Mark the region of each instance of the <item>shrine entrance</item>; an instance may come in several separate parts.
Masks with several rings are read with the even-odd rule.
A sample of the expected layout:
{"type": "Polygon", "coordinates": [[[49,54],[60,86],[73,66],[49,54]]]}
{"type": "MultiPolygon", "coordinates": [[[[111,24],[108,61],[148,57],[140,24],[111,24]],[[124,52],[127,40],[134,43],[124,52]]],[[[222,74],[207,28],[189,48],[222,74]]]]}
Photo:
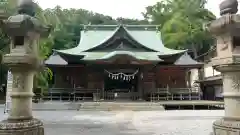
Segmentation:
{"type": "Polygon", "coordinates": [[[138,93],[137,87],[138,85],[138,78],[137,73],[138,75],[138,70],[134,71],[124,71],[126,72],[120,71],[111,71],[105,70],[104,83],[104,91],[105,99],[118,100],[134,100],[136,97],[138,93]]]}

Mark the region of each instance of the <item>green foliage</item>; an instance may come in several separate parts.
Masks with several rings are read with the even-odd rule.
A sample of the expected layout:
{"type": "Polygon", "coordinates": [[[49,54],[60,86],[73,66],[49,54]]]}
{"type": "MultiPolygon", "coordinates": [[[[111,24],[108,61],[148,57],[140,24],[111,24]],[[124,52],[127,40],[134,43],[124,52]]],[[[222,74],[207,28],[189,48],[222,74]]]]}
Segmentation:
{"type": "MultiPolygon", "coordinates": [[[[144,20],[135,20],[122,18],[116,20],[111,17],[81,9],[63,9],[58,6],[52,9],[48,9],[44,10],[36,4],[37,9],[36,12],[36,16],[43,24],[50,25],[54,28],[49,37],[45,39],[41,39],[39,43],[40,55],[40,59],[46,59],[52,53],[52,49],[65,49],[75,47],[78,43],[81,35],[80,34],[81,24],[118,24],[121,19],[121,23],[136,24],[148,24],[148,21],[144,20]]],[[[48,67],[46,70],[43,70],[36,75],[34,81],[34,87],[45,89],[48,87],[48,82],[52,79],[53,73],[48,67]]],[[[0,0],[0,7],[4,7],[6,10],[8,15],[13,15],[16,11],[17,0],[0,0]]],[[[9,39],[7,36],[0,32],[0,46],[1,54],[8,53],[9,39]]],[[[7,70],[4,70],[1,74],[7,75],[7,70]]]]}
{"type": "Polygon", "coordinates": [[[203,28],[203,25],[215,19],[214,15],[204,7],[206,3],[206,0],[165,0],[158,3],[152,6],[147,7],[145,13],[143,14],[146,19],[151,20],[153,24],[157,24],[160,25],[160,29],[162,33],[162,37],[165,45],[171,48],[182,49],[188,49],[198,51],[194,53],[202,53],[208,50],[213,43],[213,39],[210,33],[203,28]]]}
{"type": "MultiPolygon", "coordinates": [[[[117,18],[116,20],[111,17],[96,13],[91,12],[83,9],[63,9],[58,6],[52,9],[47,9],[43,10],[37,4],[36,16],[43,24],[50,25],[54,28],[49,37],[45,39],[41,39],[39,43],[40,53],[40,58],[45,59],[52,53],[52,49],[65,49],[75,47],[78,43],[81,35],[80,34],[81,24],[116,24],[120,23],[127,24],[149,24],[149,20],[153,24],[159,25],[162,33],[162,37],[165,45],[171,48],[184,49],[189,49],[194,50],[198,53],[202,53],[206,52],[212,44],[213,40],[210,33],[209,33],[203,29],[203,24],[207,23],[216,18],[213,14],[204,7],[207,0],[164,0],[146,8],[146,12],[143,14],[146,20],[137,20],[122,18],[117,18]]],[[[53,74],[51,70],[47,68],[47,69],[40,72],[36,75],[34,83],[35,87],[39,87],[43,89],[48,88],[48,81],[52,79],[53,74]]],[[[5,8],[8,15],[12,15],[16,10],[16,0],[0,0],[0,8],[5,8]]],[[[8,53],[9,38],[4,34],[0,30],[0,55],[8,53]]],[[[7,70],[4,67],[4,71],[0,70],[5,75],[7,74],[7,70]]]]}

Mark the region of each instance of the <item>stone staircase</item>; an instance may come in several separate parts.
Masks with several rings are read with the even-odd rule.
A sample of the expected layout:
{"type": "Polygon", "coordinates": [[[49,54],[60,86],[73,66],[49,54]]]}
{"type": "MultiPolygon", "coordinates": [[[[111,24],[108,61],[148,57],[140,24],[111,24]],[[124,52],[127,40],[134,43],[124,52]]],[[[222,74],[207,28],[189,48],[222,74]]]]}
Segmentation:
{"type": "Polygon", "coordinates": [[[160,111],[164,110],[164,107],[161,105],[157,103],[145,102],[64,102],[66,103],[60,102],[47,102],[43,103],[39,103],[33,104],[33,110],[36,111],[55,111],[68,110],[87,111],[127,111],[125,110],[132,111],[160,111]]]}
{"type": "Polygon", "coordinates": [[[44,102],[42,103],[33,103],[33,107],[32,105],[34,111],[56,111],[71,110],[79,110],[79,109],[81,105],[82,104],[77,103],[67,102],[44,102]]]}
{"type": "Polygon", "coordinates": [[[161,105],[157,103],[143,102],[138,102],[134,103],[130,102],[84,102],[86,103],[81,103],[81,108],[80,106],[79,110],[88,111],[127,111],[157,111],[164,110],[164,107],[161,105]]]}

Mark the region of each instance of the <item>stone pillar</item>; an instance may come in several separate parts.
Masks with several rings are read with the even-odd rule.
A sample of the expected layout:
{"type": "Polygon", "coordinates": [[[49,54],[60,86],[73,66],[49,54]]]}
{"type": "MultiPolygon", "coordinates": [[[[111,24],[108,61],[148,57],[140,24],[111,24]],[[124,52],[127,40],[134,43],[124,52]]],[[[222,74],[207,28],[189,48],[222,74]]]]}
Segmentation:
{"type": "Polygon", "coordinates": [[[225,114],[224,118],[230,120],[240,120],[240,100],[240,65],[228,65],[224,66],[219,66],[215,68],[222,72],[223,76],[223,81],[224,85],[223,87],[224,91],[224,95],[225,107],[225,114]]]}
{"type": "Polygon", "coordinates": [[[218,120],[213,123],[213,127],[214,135],[240,135],[240,31],[239,33],[240,27],[240,15],[236,15],[237,11],[238,4],[237,0],[224,0],[220,5],[220,13],[222,16],[218,19],[212,22],[209,26],[209,30],[213,33],[216,38],[217,42],[217,56],[214,58],[212,60],[213,67],[222,74],[223,78],[223,88],[224,92],[223,92],[225,107],[225,115],[222,119],[218,120]]]}
{"type": "Polygon", "coordinates": [[[33,83],[34,71],[28,68],[24,68],[24,69],[20,67],[18,68],[14,67],[16,68],[11,68],[11,71],[13,75],[13,90],[11,94],[12,102],[12,106],[8,119],[11,120],[28,119],[32,119],[32,96],[34,95],[32,91],[33,85],[33,83]],[[23,106],[25,107],[20,107],[23,106]]]}
{"type": "Polygon", "coordinates": [[[215,135],[231,135],[240,134],[240,87],[240,64],[235,64],[237,65],[231,64],[227,65],[220,65],[215,67],[216,69],[222,73],[223,81],[223,88],[224,92],[223,97],[224,95],[225,114],[223,118],[214,122],[213,126],[214,132],[215,135]]]}
{"type": "Polygon", "coordinates": [[[5,21],[2,24],[3,31],[8,34],[11,39],[10,50],[10,54],[6,54],[3,58],[3,63],[7,65],[11,71],[13,75],[13,89],[11,93],[12,103],[9,114],[8,118],[0,123],[0,135],[44,135],[44,131],[43,124],[40,120],[33,118],[32,113],[32,106],[33,86],[33,81],[34,75],[42,65],[42,60],[39,59],[38,48],[38,41],[41,35],[48,35],[49,29],[41,24],[34,16],[35,12],[33,6],[34,8],[34,3],[30,0],[21,0],[19,4],[18,10],[18,14],[10,17],[5,21]]]}

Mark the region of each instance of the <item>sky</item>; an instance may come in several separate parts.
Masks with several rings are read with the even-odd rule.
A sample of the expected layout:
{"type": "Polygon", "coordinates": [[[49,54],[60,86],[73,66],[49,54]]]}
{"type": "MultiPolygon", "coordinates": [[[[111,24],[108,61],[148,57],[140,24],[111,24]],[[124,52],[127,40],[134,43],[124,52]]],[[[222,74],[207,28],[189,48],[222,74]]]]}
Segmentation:
{"type": "MultiPolygon", "coordinates": [[[[36,0],[42,8],[52,8],[56,6],[57,5],[61,6],[63,8],[80,8],[85,9],[102,14],[111,16],[114,18],[121,17],[139,19],[143,19],[142,14],[140,13],[145,11],[145,7],[155,4],[156,2],[161,0],[36,0]]],[[[221,1],[224,1],[222,0],[208,0],[206,7],[207,8],[211,11],[217,16],[219,16],[219,9],[218,7],[221,1]]]]}

